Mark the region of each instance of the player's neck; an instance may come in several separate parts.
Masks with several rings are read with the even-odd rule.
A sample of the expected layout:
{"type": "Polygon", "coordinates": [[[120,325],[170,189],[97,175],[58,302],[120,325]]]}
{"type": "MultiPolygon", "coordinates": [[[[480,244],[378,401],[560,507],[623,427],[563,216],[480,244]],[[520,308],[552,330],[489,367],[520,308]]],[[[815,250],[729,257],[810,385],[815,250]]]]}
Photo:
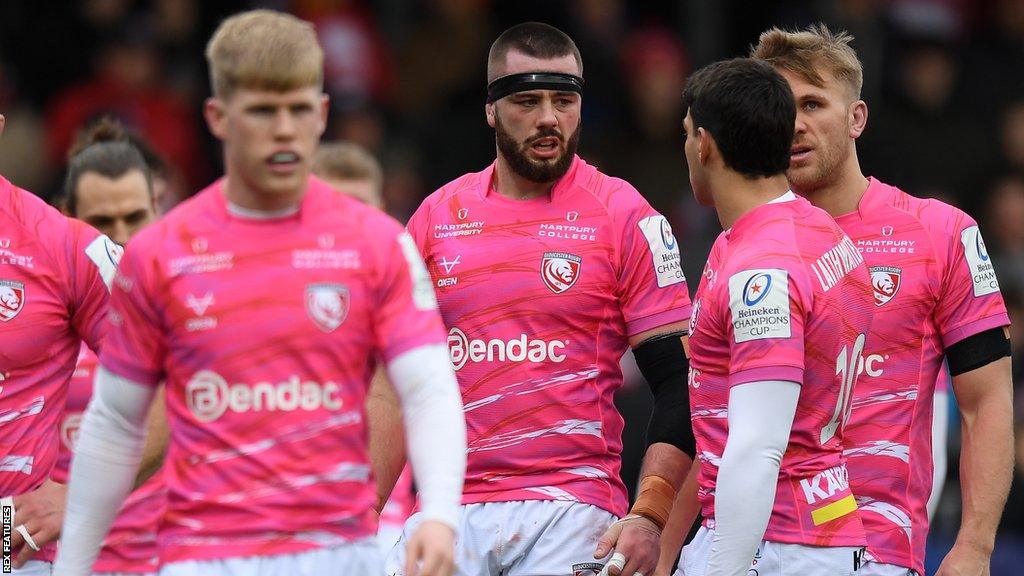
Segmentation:
{"type": "Polygon", "coordinates": [[[713,192],[716,211],[723,229],[730,229],[736,221],[749,212],[773,200],[786,193],[789,189],[788,182],[783,174],[774,176],[749,179],[740,174],[730,170],[724,170],[709,184],[713,192]]]}
{"type": "Polygon", "coordinates": [[[802,189],[798,186],[793,187],[795,192],[806,198],[814,205],[826,211],[833,217],[838,217],[857,211],[861,200],[869,185],[869,181],[861,172],[856,155],[852,155],[845,165],[839,171],[839,176],[834,180],[814,189],[802,189]]]}
{"type": "Polygon", "coordinates": [[[526,200],[550,195],[552,189],[557,181],[539,183],[526,179],[515,173],[500,154],[497,158],[493,184],[495,191],[505,197],[516,200],[526,200]]]}
{"type": "Polygon", "coordinates": [[[270,193],[255,190],[240,177],[233,177],[229,174],[225,179],[223,187],[228,202],[247,211],[269,213],[280,213],[296,207],[300,204],[305,190],[305,185],[293,191],[281,191],[270,193]]]}

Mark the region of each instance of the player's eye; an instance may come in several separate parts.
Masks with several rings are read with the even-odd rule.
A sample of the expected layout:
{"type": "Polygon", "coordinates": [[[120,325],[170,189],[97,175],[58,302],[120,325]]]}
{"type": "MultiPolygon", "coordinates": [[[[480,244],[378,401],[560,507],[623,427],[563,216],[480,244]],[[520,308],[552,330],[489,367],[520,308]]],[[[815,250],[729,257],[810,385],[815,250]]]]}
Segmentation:
{"type": "Polygon", "coordinates": [[[138,211],[134,212],[125,217],[125,220],[128,224],[133,225],[141,223],[145,218],[147,213],[143,209],[138,211]]]}
{"type": "Polygon", "coordinates": [[[819,102],[812,100],[808,100],[803,103],[804,110],[811,111],[817,110],[820,106],[819,102]]]}

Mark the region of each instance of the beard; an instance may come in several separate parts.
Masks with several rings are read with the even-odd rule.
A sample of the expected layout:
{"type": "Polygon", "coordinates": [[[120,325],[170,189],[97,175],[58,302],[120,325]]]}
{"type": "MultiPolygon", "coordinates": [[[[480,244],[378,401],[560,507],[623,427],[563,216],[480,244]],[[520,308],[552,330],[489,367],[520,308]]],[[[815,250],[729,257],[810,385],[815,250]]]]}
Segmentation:
{"type": "Polygon", "coordinates": [[[836,145],[829,147],[815,147],[815,160],[812,164],[795,168],[789,168],[786,172],[786,176],[793,191],[801,194],[812,193],[828,186],[841,176],[840,167],[844,160],[844,151],[841,145],[836,145]]]}
{"type": "Polygon", "coordinates": [[[561,133],[552,128],[544,128],[521,144],[514,139],[505,128],[496,113],[495,118],[495,128],[497,147],[513,172],[526,180],[537,183],[547,183],[555,181],[564,176],[570,167],[577,150],[581,130],[579,126],[566,142],[561,133]],[[528,152],[532,144],[540,138],[553,137],[557,138],[563,150],[559,156],[551,160],[535,161],[528,156],[528,152]]]}

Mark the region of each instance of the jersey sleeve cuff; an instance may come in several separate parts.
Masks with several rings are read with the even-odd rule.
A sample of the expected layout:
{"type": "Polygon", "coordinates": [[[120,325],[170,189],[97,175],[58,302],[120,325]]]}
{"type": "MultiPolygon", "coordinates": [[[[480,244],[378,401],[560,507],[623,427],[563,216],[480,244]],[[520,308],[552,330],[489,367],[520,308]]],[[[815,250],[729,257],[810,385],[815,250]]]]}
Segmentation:
{"type": "Polygon", "coordinates": [[[728,384],[731,387],[752,382],[765,381],[783,381],[794,382],[802,386],[804,376],[804,370],[802,367],[786,366],[768,366],[746,369],[730,374],[728,384]]]}
{"type": "Polygon", "coordinates": [[[447,340],[443,334],[434,334],[424,335],[420,334],[409,338],[394,342],[383,351],[382,360],[386,364],[405,353],[411,350],[425,346],[439,344],[447,346],[447,340]]]}
{"type": "Polygon", "coordinates": [[[627,336],[632,336],[658,327],[677,322],[690,319],[692,305],[688,302],[686,305],[661,312],[655,313],[651,315],[627,321],[626,326],[627,336]]]}
{"type": "Polygon", "coordinates": [[[966,338],[994,328],[997,328],[1010,325],[1010,321],[1006,312],[1002,312],[977,320],[975,320],[946,332],[942,336],[943,344],[944,348],[948,348],[966,338]]]}
{"type": "Polygon", "coordinates": [[[135,383],[151,386],[157,386],[163,379],[162,374],[128,366],[108,356],[101,357],[100,366],[115,375],[135,383]]]}

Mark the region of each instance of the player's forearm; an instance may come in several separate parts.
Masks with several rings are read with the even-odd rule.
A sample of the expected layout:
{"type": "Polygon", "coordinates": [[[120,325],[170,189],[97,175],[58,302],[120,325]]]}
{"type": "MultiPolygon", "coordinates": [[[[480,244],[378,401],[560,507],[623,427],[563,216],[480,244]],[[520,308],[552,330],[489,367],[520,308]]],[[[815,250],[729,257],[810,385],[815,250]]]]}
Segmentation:
{"type": "Polygon", "coordinates": [[[715,489],[715,531],[712,550],[707,565],[706,576],[745,576],[771,517],[782,457],[786,449],[801,387],[793,382],[768,381],[744,384],[733,387],[730,393],[728,407],[729,434],[719,467],[715,489]]]}
{"type": "Polygon", "coordinates": [[[93,398],[84,416],[71,470],[66,511],[62,533],[62,542],[54,573],[66,576],[90,574],[103,540],[132,486],[141,455],[146,431],[145,418],[153,392],[153,388],[119,378],[100,368],[97,378],[93,398]]]}
{"type": "Polygon", "coordinates": [[[392,360],[388,366],[388,375],[401,402],[406,431],[409,457],[418,489],[423,520],[437,520],[457,529],[466,461],[466,430],[460,391],[450,361],[446,345],[437,344],[424,346],[407,352],[392,360]]]}
{"type": "Polygon", "coordinates": [[[396,395],[384,372],[380,369],[373,378],[367,400],[367,405],[370,458],[377,486],[377,511],[381,509],[388,500],[406,462],[405,437],[400,406],[396,395]]]}
{"type": "Polygon", "coordinates": [[[956,377],[954,383],[963,419],[960,473],[963,505],[960,529],[957,538],[957,545],[968,545],[990,554],[994,545],[996,530],[1004,507],[1012,478],[1013,446],[1012,384],[1010,378],[1009,358],[1003,358],[985,367],[956,377]]]}
{"type": "Polygon", "coordinates": [[[769,522],[773,506],[779,470],[779,464],[764,447],[751,446],[747,449],[730,451],[727,445],[717,477],[715,501],[715,525],[714,546],[707,565],[706,576],[737,576],[746,573],[769,522]]]}
{"type": "Polygon", "coordinates": [[[692,465],[681,487],[678,491],[668,520],[662,533],[660,543],[660,556],[655,575],[670,574],[674,571],[676,560],[687,536],[699,512],[699,503],[696,496],[697,488],[697,477],[700,467],[699,465],[692,465]]]}
{"type": "Polygon", "coordinates": [[[659,476],[669,481],[674,489],[678,491],[690,470],[692,463],[692,459],[678,448],[670,444],[658,442],[648,446],[641,468],[641,478],[648,476],[659,476]]]}

